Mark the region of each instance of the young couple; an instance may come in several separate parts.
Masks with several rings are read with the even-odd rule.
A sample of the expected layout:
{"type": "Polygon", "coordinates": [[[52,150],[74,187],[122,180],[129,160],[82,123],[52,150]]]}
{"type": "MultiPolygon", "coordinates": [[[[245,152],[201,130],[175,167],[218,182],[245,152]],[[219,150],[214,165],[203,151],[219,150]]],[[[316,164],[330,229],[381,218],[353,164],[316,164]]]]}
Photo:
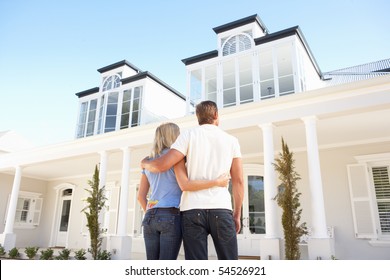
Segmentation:
{"type": "Polygon", "coordinates": [[[146,158],[140,163],[143,170],[138,195],[138,201],[146,213],[143,221],[145,246],[148,259],[177,259],[182,240],[183,242],[186,260],[208,260],[207,242],[208,234],[212,237],[218,259],[223,260],[238,260],[237,235],[240,230],[240,220],[244,189],[240,147],[237,139],[218,128],[219,120],[217,105],[211,101],[204,101],[196,106],[196,115],[198,119],[199,126],[181,133],[177,125],[170,123],[160,125],[156,130],[151,157],[146,158]],[[232,183],[233,207],[231,196],[227,188],[230,179],[232,183]],[[151,188],[149,200],[146,196],[151,188]]]}

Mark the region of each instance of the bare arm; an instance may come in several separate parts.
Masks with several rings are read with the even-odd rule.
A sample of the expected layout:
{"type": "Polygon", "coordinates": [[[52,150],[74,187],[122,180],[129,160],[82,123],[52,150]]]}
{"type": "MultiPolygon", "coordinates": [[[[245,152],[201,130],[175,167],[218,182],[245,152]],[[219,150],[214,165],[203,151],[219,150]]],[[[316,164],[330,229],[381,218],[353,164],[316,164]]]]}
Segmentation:
{"type": "Polygon", "coordinates": [[[243,168],[242,170],[242,159],[240,158],[234,158],[232,163],[231,170],[232,185],[233,203],[234,210],[233,211],[233,217],[235,222],[236,228],[236,229],[237,234],[240,230],[241,225],[240,221],[241,217],[241,210],[243,201],[244,193],[243,168]]]}
{"type": "Polygon", "coordinates": [[[217,186],[222,187],[227,187],[227,186],[229,182],[229,176],[228,174],[224,174],[213,180],[189,180],[186,169],[184,159],[181,160],[181,161],[174,166],[175,175],[179,185],[183,192],[184,191],[194,191],[201,190],[217,186]]]}
{"type": "Polygon", "coordinates": [[[150,185],[148,180],[145,174],[142,174],[141,177],[140,181],[140,185],[137,198],[139,203],[144,211],[146,212],[147,202],[147,195],[149,191],[150,185]]]}
{"type": "Polygon", "coordinates": [[[151,172],[157,173],[164,172],[171,168],[172,167],[182,159],[184,158],[184,155],[180,152],[174,149],[170,149],[167,153],[153,160],[149,160],[148,158],[143,159],[141,162],[141,168],[149,170],[151,172]]]}

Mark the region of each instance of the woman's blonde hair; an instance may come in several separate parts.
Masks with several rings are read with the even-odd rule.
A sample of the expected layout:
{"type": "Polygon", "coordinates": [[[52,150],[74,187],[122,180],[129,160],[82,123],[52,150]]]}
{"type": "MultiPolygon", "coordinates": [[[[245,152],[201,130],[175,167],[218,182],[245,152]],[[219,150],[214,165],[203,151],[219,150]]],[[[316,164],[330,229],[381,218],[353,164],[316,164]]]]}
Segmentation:
{"type": "Polygon", "coordinates": [[[171,146],[179,135],[180,134],[180,130],[178,126],[174,123],[165,123],[156,128],[155,135],[151,156],[153,158],[161,154],[164,149],[168,148],[172,147],[171,146]]]}

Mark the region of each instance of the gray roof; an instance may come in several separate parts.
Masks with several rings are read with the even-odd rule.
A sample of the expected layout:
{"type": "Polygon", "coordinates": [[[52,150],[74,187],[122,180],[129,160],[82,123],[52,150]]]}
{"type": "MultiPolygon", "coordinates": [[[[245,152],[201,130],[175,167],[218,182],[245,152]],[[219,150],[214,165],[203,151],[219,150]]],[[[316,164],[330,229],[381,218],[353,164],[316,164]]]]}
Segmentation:
{"type": "Polygon", "coordinates": [[[390,59],[385,59],[379,61],[373,62],[341,69],[323,73],[323,77],[326,81],[327,85],[334,85],[347,83],[371,78],[386,75],[390,75],[390,59]]]}

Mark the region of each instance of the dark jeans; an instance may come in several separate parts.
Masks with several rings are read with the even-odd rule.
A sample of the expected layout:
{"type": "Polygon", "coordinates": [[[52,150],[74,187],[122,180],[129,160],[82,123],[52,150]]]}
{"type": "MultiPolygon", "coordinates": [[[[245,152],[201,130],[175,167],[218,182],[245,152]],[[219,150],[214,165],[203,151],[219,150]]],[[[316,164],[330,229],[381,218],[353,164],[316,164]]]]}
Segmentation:
{"type": "Polygon", "coordinates": [[[145,247],[148,260],[176,260],[179,252],[182,240],[181,221],[180,211],[176,208],[156,208],[154,209],[149,209],[146,213],[142,223],[143,227],[145,247]]]}
{"type": "Polygon", "coordinates": [[[207,241],[209,233],[213,240],[216,252],[219,260],[238,260],[238,253],[237,238],[234,220],[233,219],[232,211],[225,209],[192,209],[194,210],[183,211],[182,214],[183,241],[186,260],[207,260],[208,256],[207,241]]]}

